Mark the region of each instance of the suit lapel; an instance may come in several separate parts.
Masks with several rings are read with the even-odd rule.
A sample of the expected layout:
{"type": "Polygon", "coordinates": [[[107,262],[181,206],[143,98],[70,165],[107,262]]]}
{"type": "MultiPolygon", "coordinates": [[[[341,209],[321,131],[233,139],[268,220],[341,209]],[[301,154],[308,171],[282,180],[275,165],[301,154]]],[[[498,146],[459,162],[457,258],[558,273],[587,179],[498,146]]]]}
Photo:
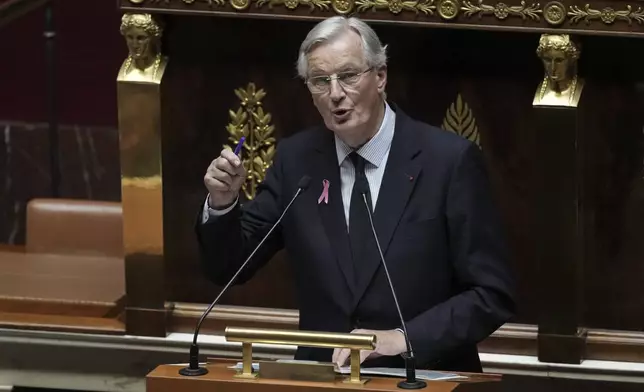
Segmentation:
{"type": "Polygon", "coordinates": [[[322,181],[325,179],[329,181],[328,196],[328,203],[322,202],[318,204],[318,211],[331,247],[330,251],[334,253],[339,267],[342,272],[349,290],[354,293],[354,272],[345,216],[341,190],[340,169],[338,163],[332,131],[327,131],[323,137],[321,142],[316,144],[317,153],[314,177],[314,181],[318,181],[314,189],[322,189],[322,181]]]}
{"type": "MultiPolygon", "coordinates": [[[[375,228],[386,262],[387,252],[390,242],[416,183],[422,167],[419,162],[413,161],[420,151],[412,127],[404,113],[399,108],[396,112],[396,120],[395,131],[379,193],[373,218],[375,228]]],[[[354,296],[356,306],[367,289],[381,262],[377,247],[372,252],[371,262],[367,265],[366,270],[362,271],[364,275],[360,280],[354,296]]]]}

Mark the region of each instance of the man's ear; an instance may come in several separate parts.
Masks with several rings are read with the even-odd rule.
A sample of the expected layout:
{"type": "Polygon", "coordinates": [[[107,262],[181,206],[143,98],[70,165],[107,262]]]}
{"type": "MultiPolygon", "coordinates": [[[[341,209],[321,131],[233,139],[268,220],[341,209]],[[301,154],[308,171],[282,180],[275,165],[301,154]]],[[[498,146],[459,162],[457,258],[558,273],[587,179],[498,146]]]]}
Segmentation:
{"type": "Polygon", "coordinates": [[[376,70],[376,74],[377,80],[378,91],[380,94],[384,93],[386,87],[387,79],[387,68],[386,66],[382,66],[376,70]]]}

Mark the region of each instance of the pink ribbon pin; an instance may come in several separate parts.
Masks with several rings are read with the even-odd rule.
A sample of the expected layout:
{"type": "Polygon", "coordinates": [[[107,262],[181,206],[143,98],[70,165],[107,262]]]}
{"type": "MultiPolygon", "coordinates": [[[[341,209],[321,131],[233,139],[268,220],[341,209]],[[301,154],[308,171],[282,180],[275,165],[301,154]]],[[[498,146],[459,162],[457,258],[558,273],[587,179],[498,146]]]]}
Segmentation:
{"type": "Polygon", "coordinates": [[[324,181],[323,179],[323,190],[318,200],[318,204],[319,204],[323,201],[326,203],[324,204],[328,204],[328,195],[329,185],[329,181],[325,179],[324,181]]]}

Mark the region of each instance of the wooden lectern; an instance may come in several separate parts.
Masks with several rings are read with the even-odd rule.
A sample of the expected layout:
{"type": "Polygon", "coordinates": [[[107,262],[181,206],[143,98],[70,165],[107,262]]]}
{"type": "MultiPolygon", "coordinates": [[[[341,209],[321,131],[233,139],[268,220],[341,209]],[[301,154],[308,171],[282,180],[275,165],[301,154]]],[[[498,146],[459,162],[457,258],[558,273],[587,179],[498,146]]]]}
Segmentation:
{"type": "MultiPolygon", "coordinates": [[[[228,359],[209,359],[205,365],[200,365],[205,374],[188,376],[182,375],[185,365],[161,365],[147,376],[147,392],[203,391],[232,392],[285,392],[296,391],[300,392],[324,390],[403,391],[399,384],[403,379],[396,377],[366,377],[361,374],[359,355],[361,349],[375,349],[376,335],[301,331],[289,331],[272,329],[239,328],[229,327],[225,332],[227,341],[242,342],[242,360],[241,367],[237,366],[237,361],[228,359]],[[253,366],[252,343],[291,344],[313,347],[336,347],[351,349],[350,375],[336,374],[332,364],[314,363],[303,361],[268,361],[258,362],[259,368],[256,372],[253,366]]],[[[458,374],[466,377],[444,381],[427,381],[425,386],[416,390],[430,392],[467,391],[493,391],[496,383],[501,380],[501,375],[475,374],[458,374]]]]}
{"type": "MultiPolygon", "coordinates": [[[[151,372],[146,378],[146,392],[177,392],[181,391],[200,392],[288,392],[345,391],[357,390],[362,391],[404,391],[396,386],[401,379],[390,377],[369,377],[369,381],[364,384],[355,384],[345,383],[341,374],[335,381],[325,382],[299,381],[284,379],[276,379],[258,378],[251,380],[235,378],[237,371],[228,367],[235,365],[236,361],[223,359],[209,362],[206,366],[209,371],[206,375],[195,377],[188,377],[178,374],[183,365],[161,365],[151,372]]],[[[493,391],[497,390],[501,376],[488,374],[467,374],[468,378],[464,381],[429,381],[426,388],[419,390],[426,392],[444,392],[455,391],[459,392],[480,391],[493,391]]]]}

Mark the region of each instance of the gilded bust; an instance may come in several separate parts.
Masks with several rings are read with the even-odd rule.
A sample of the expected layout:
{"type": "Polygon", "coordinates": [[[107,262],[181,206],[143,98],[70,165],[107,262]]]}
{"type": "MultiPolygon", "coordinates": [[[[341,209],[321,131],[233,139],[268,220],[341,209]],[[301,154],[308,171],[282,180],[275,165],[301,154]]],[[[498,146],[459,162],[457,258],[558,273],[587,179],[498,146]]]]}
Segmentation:
{"type": "Polygon", "coordinates": [[[577,77],[577,61],[580,55],[580,50],[577,44],[571,40],[570,35],[558,34],[542,34],[536,52],[543,64],[545,73],[544,79],[537,89],[533,102],[533,106],[554,106],[577,107],[584,84],[583,80],[577,77]]]}
{"type": "Polygon", "coordinates": [[[124,36],[128,49],[129,55],[124,62],[119,73],[119,80],[125,81],[144,82],[151,82],[158,83],[167,63],[167,59],[161,53],[161,39],[163,31],[163,27],[149,14],[136,14],[130,13],[123,15],[119,32],[124,36]]]}

